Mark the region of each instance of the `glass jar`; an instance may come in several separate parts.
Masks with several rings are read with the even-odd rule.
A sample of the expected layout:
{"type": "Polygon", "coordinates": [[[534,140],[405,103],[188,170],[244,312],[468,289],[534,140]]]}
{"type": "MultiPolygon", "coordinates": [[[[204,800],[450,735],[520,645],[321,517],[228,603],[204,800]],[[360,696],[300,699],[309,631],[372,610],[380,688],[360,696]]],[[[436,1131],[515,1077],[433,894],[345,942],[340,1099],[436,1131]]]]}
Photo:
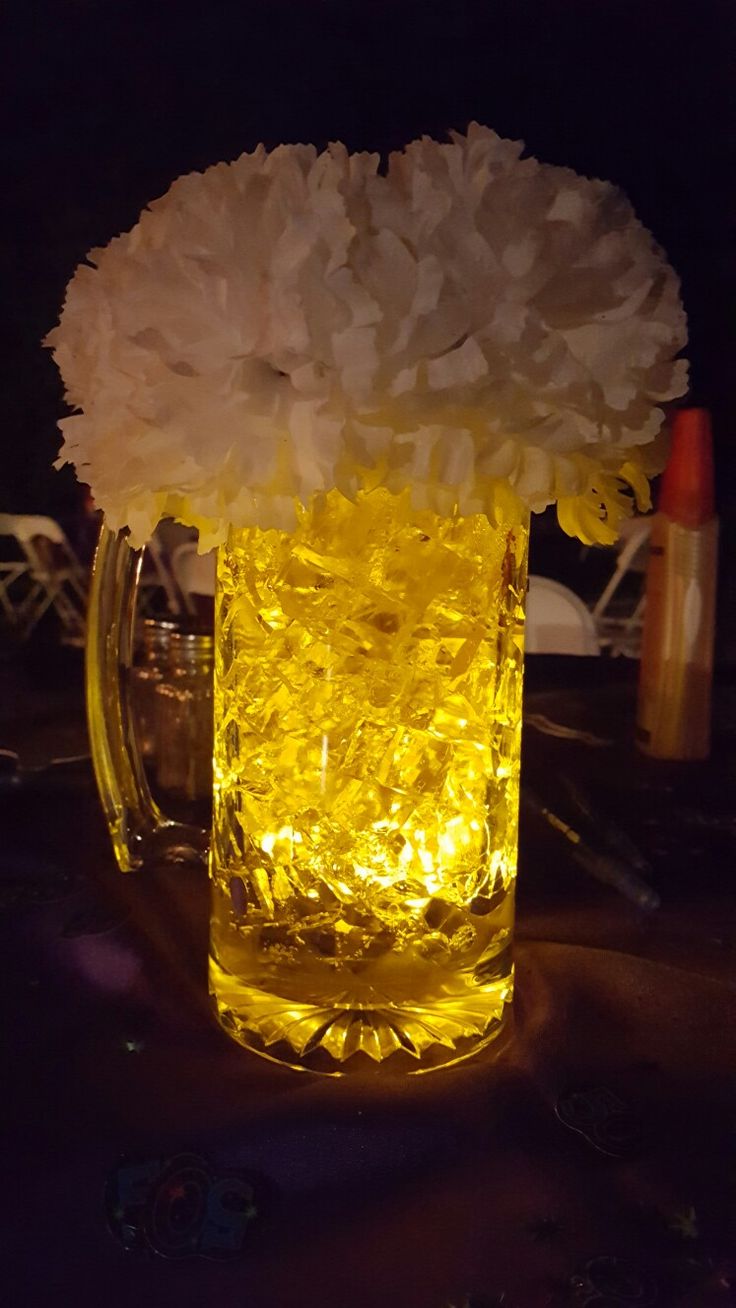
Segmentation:
{"type": "Polygon", "coordinates": [[[155,730],[157,742],[156,780],[161,790],[191,801],[210,798],[212,791],[213,717],[213,638],[210,634],[188,631],[176,631],[170,634],[168,667],[163,677],[155,686],[155,730]]]}
{"type": "Polygon", "coordinates": [[[130,672],[132,716],[139,749],[145,761],[155,762],[157,751],[156,728],[156,688],[163,679],[169,660],[170,637],[179,629],[176,620],[146,618],[140,625],[140,640],[137,660],[130,672]]]}

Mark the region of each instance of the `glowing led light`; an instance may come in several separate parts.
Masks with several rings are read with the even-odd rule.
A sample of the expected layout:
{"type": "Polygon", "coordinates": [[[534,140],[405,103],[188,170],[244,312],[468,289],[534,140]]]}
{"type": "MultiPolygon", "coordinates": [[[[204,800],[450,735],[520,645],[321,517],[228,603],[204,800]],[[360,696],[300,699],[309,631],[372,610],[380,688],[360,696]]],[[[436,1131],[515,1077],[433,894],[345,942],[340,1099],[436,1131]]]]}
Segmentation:
{"type": "Polygon", "coordinates": [[[379,1060],[403,1048],[420,1062],[435,1043],[451,1051],[497,1022],[511,984],[508,951],[512,919],[521,701],[518,596],[524,594],[525,531],[494,527],[484,518],[439,518],[379,489],[351,504],[335,491],[313,501],[293,532],[242,530],[219,553],[216,687],[215,812],[212,857],[214,900],[212,983],[223,1019],[247,1043],[290,1044],[297,1062],[315,1039],[339,1061],[358,1048],[379,1060]],[[228,884],[234,875],[246,886],[247,911],[234,915],[228,884]],[[240,621],[240,598],[244,595],[259,621],[240,621]],[[477,914],[474,905],[493,896],[493,908],[477,914]]]}

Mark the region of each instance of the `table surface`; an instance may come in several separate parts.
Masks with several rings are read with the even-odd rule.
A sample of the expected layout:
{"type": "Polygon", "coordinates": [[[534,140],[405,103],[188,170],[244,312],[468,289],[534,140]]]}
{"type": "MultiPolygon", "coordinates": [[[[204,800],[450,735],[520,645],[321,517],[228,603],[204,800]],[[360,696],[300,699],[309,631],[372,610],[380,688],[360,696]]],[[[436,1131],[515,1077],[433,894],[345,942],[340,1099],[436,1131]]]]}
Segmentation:
{"type": "MultiPolygon", "coordinates": [[[[707,764],[665,764],[641,757],[633,748],[634,669],[621,660],[529,660],[526,710],[593,737],[593,741],[547,735],[530,723],[524,729],[524,781],[553,808],[564,801],[564,778],[573,778],[647,856],[661,907],[647,913],[576,867],[569,844],[532,810],[522,811],[513,1032],[502,1050],[427,1077],[318,1078],[273,1066],[230,1043],[211,1018],[206,994],[207,890],[205,873],[183,867],[125,876],[115,870],[88,763],[23,774],[23,783],[0,786],[2,998],[8,1053],[4,1078],[7,1133],[2,1273],[7,1304],[249,1308],[522,1308],[590,1304],[724,1305],[736,1301],[736,903],[734,895],[734,692],[728,683],[717,688],[715,753],[707,764]],[[216,1204],[228,1187],[241,1198],[231,1212],[232,1248],[193,1238],[192,1203],[216,1204]],[[250,1186],[255,1214],[242,1208],[250,1186]]],[[[0,745],[17,750],[26,769],[86,749],[77,668],[4,662],[0,745]]]]}

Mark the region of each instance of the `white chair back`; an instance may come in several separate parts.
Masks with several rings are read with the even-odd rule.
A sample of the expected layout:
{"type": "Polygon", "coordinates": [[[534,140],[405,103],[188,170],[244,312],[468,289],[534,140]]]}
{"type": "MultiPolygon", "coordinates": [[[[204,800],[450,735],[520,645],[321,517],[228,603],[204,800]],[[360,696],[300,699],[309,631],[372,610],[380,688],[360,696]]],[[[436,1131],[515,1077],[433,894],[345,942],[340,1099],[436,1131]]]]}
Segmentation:
{"type": "Polygon", "coordinates": [[[43,538],[71,550],[68,540],[60,525],[50,517],[38,515],[16,515],[0,514],[0,536],[14,536],[19,543],[27,544],[38,538],[43,538]]]}
{"type": "Polygon", "coordinates": [[[528,654],[542,653],[580,655],[599,655],[600,649],[592,616],[582,600],[570,589],[557,581],[536,575],[530,575],[526,609],[525,650],[528,654]]]}
{"type": "Polygon", "coordinates": [[[138,608],[141,615],[155,616],[160,610],[161,596],[165,598],[168,614],[180,615],[190,611],[175,574],[173,564],[173,556],[180,545],[196,538],[196,531],[167,518],[159,523],[153,535],[147,543],[143,556],[138,586],[138,608]]]}
{"type": "Polygon", "coordinates": [[[191,596],[214,597],[217,551],[213,550],[203,555],[197,553],[197,543],[193,541],[180,544],[174,551],[171,558],[172,571],[185,600],[189,613],[194,613],[196,607],[192,601],[191,596]]]}

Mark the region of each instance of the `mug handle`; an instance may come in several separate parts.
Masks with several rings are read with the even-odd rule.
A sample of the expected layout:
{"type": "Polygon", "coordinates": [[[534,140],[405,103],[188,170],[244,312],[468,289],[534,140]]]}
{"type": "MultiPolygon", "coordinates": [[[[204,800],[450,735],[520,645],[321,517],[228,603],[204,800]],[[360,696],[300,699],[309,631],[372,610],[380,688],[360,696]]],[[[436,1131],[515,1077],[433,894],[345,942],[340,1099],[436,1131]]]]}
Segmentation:
{"type": "Polygon", "coordinates": [[[92,758],[98,791],[112,839],[116,860],[121,871],[132,871],[150,863],[206,862],[208,833],[197,826],[180,823],[165,816],[152,797],[136,741],[130,702],[130,676],[133,660],[133,640],[136,600],[144,550],[134,550],[127,544],[125,532],[113,533],[103,522],[95,556],[90,590],[86,644],[85,671],[87,715],[92,758]]]}

